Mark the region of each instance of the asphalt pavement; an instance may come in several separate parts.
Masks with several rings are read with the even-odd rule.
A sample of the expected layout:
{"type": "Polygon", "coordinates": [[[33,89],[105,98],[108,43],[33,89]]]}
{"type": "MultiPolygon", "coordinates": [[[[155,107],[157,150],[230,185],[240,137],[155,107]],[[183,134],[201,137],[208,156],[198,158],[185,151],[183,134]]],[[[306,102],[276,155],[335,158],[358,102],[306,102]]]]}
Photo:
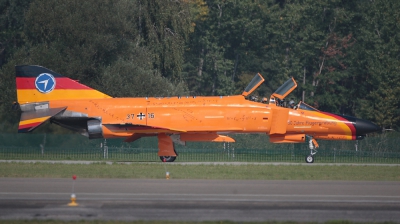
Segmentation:
{"type": "Polygon", "coordinates": [[[385,221],[400,222],[400,182],[362,181],[326,181],[224,180],[132,179],[85,179],[79,178],[75,181],[70,178],[0,178],[0,220],[17,219],[103,220],[130,220],[210,221],[229,220],[237,222],[250,221],[302,221],[323,222],[333,220],[348,220],[360,222],[381,222],[385,221]],[[67,206],[71,201],[72,192],[76,195],[77,207],[67,206]]]}

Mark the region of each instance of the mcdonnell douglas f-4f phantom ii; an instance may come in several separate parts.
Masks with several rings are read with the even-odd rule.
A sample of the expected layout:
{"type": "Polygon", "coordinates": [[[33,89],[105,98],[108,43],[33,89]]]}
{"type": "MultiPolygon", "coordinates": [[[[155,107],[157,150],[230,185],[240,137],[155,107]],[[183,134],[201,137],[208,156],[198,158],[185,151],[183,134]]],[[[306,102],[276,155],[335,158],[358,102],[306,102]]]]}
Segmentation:
{"type": "Polygon", "coordinates": [[[317,139],[332,140],[355,140],[362,139],[369,133],[381,130],[378,126],[366,120],[319,111],[303,102],[299,102],[294,108],[282,107],[279,103],[296,88],[297,84],[293,78],[287,81],[272,94],[268,102],[257,102],[247,99],[254,90],[263,83],[264,78],[257,73],[241,95],[229,96],[185,97],[171,97],[161,98],[153,97],[131,98],[114,98],[41,66],[22,65],[16,67],[17,100],[22,112],[18,129],[20,133],[30,132],[48,120],[65,128],[81,133],[90,139],[103,138],[123,138],[127,142],[132,142],[142,137],[154,136],[158,137],[158,155],[161,160],[171,162],[175,160],[177,155],[174,147],[174,143],[184,144],[188,141],[227,142],[236,142],[226,134],[233,133],[260,133],[269,135],[270,143],[299,143],[309,141],[310,154],[306,156],[306,163],[312,163],[318,146],[317,139]]]}

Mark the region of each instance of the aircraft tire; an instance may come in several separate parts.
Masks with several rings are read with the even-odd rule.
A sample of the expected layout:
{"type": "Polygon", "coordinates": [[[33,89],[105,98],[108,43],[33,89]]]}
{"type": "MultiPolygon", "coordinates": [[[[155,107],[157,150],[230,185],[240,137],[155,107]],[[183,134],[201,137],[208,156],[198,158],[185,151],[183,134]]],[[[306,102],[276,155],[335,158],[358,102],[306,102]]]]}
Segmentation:
{"type": "Polygon", "coordinates": [[[161,161],[166,162],[174,162],[176,158],[176,156],[160,156],[161,161]]]}
{"type": "Polygon", "coordinates": [[[314,161],[314,159],[312,155],[311,154],[305,157],[306,164],[307,163],[313,163],[314,161]]]}

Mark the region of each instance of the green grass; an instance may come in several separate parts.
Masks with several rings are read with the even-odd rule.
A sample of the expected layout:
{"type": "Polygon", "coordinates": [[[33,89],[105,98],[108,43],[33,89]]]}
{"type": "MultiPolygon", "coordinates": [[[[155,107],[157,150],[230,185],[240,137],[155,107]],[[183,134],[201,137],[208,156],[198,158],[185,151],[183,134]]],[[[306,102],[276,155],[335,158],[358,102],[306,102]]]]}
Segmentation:
{"type": "Polygon", "coordinates": [[[74,174],[81,178],[125,178],[148,179],[156,179],[165,178],[165,171],[170,172],[171,179],[235,179],[244,180],[248,179],[257,180],[344,180],[367,181],[400,181],[400,166],[353,166],[349,165],[335,166],[318,166],[296,165],[184,165],[164,163],[143,163],[121,164],[114,163],[110,165],[105,163],[83,164],[69,164],[27,163],[0,163],[0,177],[64,178],[69,178],[74,174]]]}
{"type": "MultiPolygon", "coordinates": [[[[183,162],[193,161],[197,162],[202,161],[223,161],[257,162],[304,162],[308,151],[300,150],[295,151],[287,150],[235,150],[235,153],[209,150],[182,150],[178,151],[179,155],[176,161],[183,162]]],[[[47,151],[43,155],[37,150],[31,150],[26,148],[8,149],[0,149],[0,158],[11,160],[20,160],[24,159],[31,160],[79,160],[102,161],[104,156],[103,152],[96,149],[87,149],[87,151],[60,149],[52,151],[47,151]]],[[[394,152],[371,152],[339,151],[335,153],[331,150],[320,150],[315,157],[316,162],[321,163],[371,163],[394,164],[400,163],[400,153],[394,152]]],[[[115,149],[109,152],[107,160],[112,161],[127,161],[158,162],[160,161],[156,150],[143,152],[129,151],[119,151],[115,149]]]]}
{"type": "MultiPolygon", "coordinates": [[[[30,224],[87,224],[176,224],[232,224],[236,223],[247,224],[296,224],[294,223],[306,224],[317,223],[315,222],[295,222],[291,221],[287,222],[278,222],[274,221],[266,222],[239,222],[223,221],[209,222],[211,221],[203,222],[194,222],[160,221],[105,221],[101,221],[97,220],[93,221],[88,221],[84,220],[78,221],[69,221],[47,220],[0,220],[0,224],[25,224],[23,223],[30,224]]],[[[361,222],[339,221],[330,221],[324,223],[326,224],[355,224],[361,222]]],[[[381,223],[390,224],[395,222],[366,222],[368,223],[363,222],[363,224],[377,224],[381,223]]]]}
{"type": "MultiPolygon", "coordinates": [[[[247,224],[287,224],[302,223],[306,224],[317,223],[315,222],[295,222],[291,221],[285,222],[278,222],[274,221],[264,222],[238,222],[224,221],[220,221],[210,222],[212,221],[198,222],[168,221],[83,221],[85,220],[79,221],[69,221],[47,220],[8,220],[6,221],[1,219],[0,223],[5,224],[50,224],[95,224],[136,224],[232,224],[236,223],[247,224]]],[[[326,224],[355,224],[359,222],[343,221],[330,221],[324,223],[326,224]]],[[[380,222],[370,222],[372,224],[379,224],[380,222]]],[[[394,222],[381,222],[389,224],[394,222]]]]}

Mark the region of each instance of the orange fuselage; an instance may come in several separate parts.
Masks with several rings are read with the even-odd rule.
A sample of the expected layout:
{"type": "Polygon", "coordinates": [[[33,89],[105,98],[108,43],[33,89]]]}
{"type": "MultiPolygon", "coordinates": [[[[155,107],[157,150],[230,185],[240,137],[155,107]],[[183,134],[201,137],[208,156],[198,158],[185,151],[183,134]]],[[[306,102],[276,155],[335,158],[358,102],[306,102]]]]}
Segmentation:
{"type": "MultiPolygon", "coordinates": [[[[213,132],[222,133],[262,133],[269,134],[273,138],[282,135],[288,135],[292,138],[301,137],[305,134],[314,136],[321,139],[344,139],[351,140],[354,136],[348,121],[339,120],[332,114],[315,111],[285,108],[247,100],[242,96],[210,97],[181,97],[159,98],[114,98],[100,99],[51,101],[49,106],[55,108],[67,106],[67,111],[81,112],[89,117],[101,116],[103,127],[103,134],[105,138],[128,137],[135,133],[144,133],[148,134],[161,132],[172,133],[185,133],[189,134],[213,132]],[[121,124],[120,128],[108,128],[106,124],[121,124]]],[[[288,140],[282,142],[292,142],[288,140]]]]}

